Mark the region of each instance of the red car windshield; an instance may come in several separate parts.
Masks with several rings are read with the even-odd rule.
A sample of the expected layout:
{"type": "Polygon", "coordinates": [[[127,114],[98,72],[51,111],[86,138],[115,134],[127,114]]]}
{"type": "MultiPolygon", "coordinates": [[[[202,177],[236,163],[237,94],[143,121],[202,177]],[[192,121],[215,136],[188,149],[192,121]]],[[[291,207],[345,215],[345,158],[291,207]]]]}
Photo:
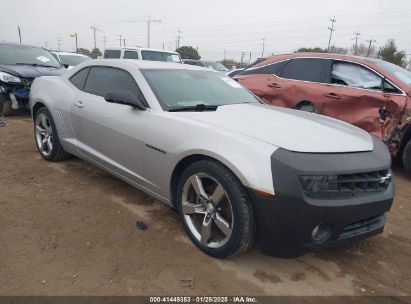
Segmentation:
{"type": "Polygon", "coordinates": [[[384,70],[399,81],[410,87],[411,87],[411,72],[397,65],[381,60],[372,60],[371,62],[373,63],[379,67],[384,70]]]}

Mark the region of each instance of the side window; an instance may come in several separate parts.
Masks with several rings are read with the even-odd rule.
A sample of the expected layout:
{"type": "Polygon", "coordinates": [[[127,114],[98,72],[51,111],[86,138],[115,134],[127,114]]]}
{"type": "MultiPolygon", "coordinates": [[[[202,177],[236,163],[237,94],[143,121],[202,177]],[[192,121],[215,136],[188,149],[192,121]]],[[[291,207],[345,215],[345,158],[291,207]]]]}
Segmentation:
{"type": "Polygon", "coordinates": [[[290,60],[284,67],[281,75],[283,78],[297,80],[307,81],[321,83],[330,83],[331,60],[327,59],[313,58],[299,58],[290,60]]]}
{"type": "Polygon", "coordinates": [[[280,76],[283,68],[288,62],[289,61],[284,61],[276,63],[275,63],[261,67],[252,68],[254,67],[252,67],[245,70],[239,73],[239,75],[256,74],[273,74],[279,76],[280,76]]]}
{"type": "Polygon", "coordinates": [[[121,55],[121,50],[105,50],[103,58],[112,59],[120,59],[121,55]]]}
{"type": "Polygon", "coordinates": [[[135,51],[130,51],[126,50],[124,53],[123,59],[138,59],[138,53],[135,51]]]}
{"type": "Polygon", "coordinates": [[[372,71],[358,64],[340,61],[337,61],[333,63],[331,75],[331,83],[343,85],[351,87],[368,89],[377,90],[382,90],[381,86],[382,84],[382,78],[372,71]]]}
{"type": "Polygon", "coordinates": [[[115,68],[105,67],[98,67],[94,66],[96,67],[92,67],[88,76],[84,89],[85,92],[95,95],[99,96],[104,97],[108,91],[121,90],[126,90],[130,91],[137,96],[141,96],[141,92],[134,79],[129,73],[123,70],[115,68]]]}
{"type": "Polygon", "coordinates": [[[80,90],[83,90],[84,86],[85,83],[90,70],[90,68],[84,68],[78,72],[69,79],[70,82],[80,90]]]}

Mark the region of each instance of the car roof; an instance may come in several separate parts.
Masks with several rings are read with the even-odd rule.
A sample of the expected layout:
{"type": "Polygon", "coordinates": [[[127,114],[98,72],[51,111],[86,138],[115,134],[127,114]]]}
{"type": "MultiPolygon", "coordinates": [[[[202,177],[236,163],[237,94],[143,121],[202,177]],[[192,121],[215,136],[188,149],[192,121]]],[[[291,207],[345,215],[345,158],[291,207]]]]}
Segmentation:
{"type": "Polygon", "coordinates": [[[147,50],[148,51],[163,52],[167,53],[178,54],[178,53],[174,51],[170,51],[166,50],[152,48],[138,47],[106,47],[105,50],[139,50],[143,51],[147,50]]]}
{"type": "Polygon", "coordinates": [[[191,65],[187,65],[179,63],[168,62],[156,61],[140,60],[118,59],[96,59],[90,62],[81,65],[88,66],[98,65],[107,66],[112,66],[114,67],[122,65],[135,66],[139,69],[177,69],[194,70],[215,71],[199,66],[191,65]]]}
{"type": "Polygon", "coordinates": [[[76,56],[89,57],[83,54],[71,52],[66,52],[56,51],[52,51],[52,53],[53,53],[61,55],[72,55],[76,56]]]}
{"type": "Polygon", "coordinates": [[[355,62],[365,64],[374,64],[376,59],[372,59],[370,58],[351,55],[346,55],[330,53],[318,53],[302,52],[298,53],[282,54],[270,56],[263,59],[262,61],[252,67],[266,66],[265,65],[280,61],[291,59],[302,58],[321,58],[328,59],[343,60],[355,62]]]}
{"type": "Polygon", "coordinates": [[[42,48],[43,48],[42,46],[27,44],[16,43],[10,42],[0,42],[0,46],[6,46],[21,47],[21,46],[25,47],[42,48]]]}

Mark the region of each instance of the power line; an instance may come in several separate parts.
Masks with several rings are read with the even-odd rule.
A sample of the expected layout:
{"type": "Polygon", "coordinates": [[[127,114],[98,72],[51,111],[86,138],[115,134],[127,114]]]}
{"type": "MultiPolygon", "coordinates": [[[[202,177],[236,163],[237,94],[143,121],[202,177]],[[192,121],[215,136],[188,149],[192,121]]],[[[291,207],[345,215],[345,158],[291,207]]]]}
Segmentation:
{"type": "Polygon", "coordinates": [[[333,32],[335,31],[334,27],[334,23],[336,22],[335,16],[334,15],[333,19],[330,19],[331,23],[331,27],[328,27],[328,31],[329,29],[330,31],[328,46],[328,51],[330,51],[332,36],[333,32]]]}
{"type": "Polygon", "coordinates": [[[360,33],[358,31],[353,34],[354,36],[355,34],[355,37],[351,39],[354,40],[355,40],[355,44],[354,55],[358,55],[357,54],[358,40],[360,35],[362,34],[360,33]]]}
{"type": "Polygon", "coordinates": [[[150,19],[150,17],[148,17],[147,20],[139,20],[135,19],[123,20],[117,20],[114,22],[128,22],[132,23],[141,22],[145,22],[147,25],[147,45],[148,49],[150,46],[151,28],[151,23],[161,23],[161,19],[150,19]]]}

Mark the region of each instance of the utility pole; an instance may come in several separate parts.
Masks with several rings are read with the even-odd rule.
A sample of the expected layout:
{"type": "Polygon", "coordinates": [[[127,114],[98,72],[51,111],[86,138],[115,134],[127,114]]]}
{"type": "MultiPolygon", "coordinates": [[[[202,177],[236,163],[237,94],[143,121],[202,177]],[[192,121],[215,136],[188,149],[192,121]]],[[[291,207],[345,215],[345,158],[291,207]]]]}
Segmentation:
{"type": "Polygon", "coordinates": [[[355,40],[355,44],[354,55],[358,55],[357,54],[358,40],[360,35],[361,35],[358,31],[354,33],[355,37],[356,38],[352,38],[352,40],[355,40]]]}
{"type": "Polygon", "coordinates": [[[330,33],[328,45],[328,52],[330,51],[332,36],[333,32],[335,31],[334,26],[335,21],[336,23],[335,15],[332,20],[331,18],[330,20],[332,24],[331,23],[331,27],[328,27],[328,30],[330,30],[330,33]]]}
{"type": "Polygon", "coordinates": [[[21,32],[20,26],[18,26],[18,30],[20,45],[22,43],[21,32]]]}
{"type": "Polygon", "coordinates": [[[371,52],[371,47],[372,43],[375,43],[376,41],[377,40],[369,39],[371,40],[366,40],[366,42],[369,42],[369,45],[367,53],[367,57],[369,57],[371,52]]]}
{"type": "Polygon", "coordinates": [[[57,38],[58,44],[58,51],[61,51],[61,38],[57,38]]]}
{"type": "Polygon", "coordinates": [[[266,38],[265,37],[261,39],[262,43],[261,42],[262,48],[262,53],[261,57],[264,58],[265,43],[266,38]]]}
{"type": "Polygon", "coordinates": [[[181,37],[182,32],[179,28],[177,31],[178,35],[176,37],[176,48],[177,50],[180,46],[180,41],[182,37],[182,35],[181,37]]]}
{"type": "Polygon", "coordinates": [[[134,19],[128,20],[114,20],[114,22],[127,22],[131,23],[140,22],[145,22],[147,25],[147,46],[149,49],[150,45],[151,27],[151,23],[161,23],[161,19],[150,19],[150,17],[148,17],[147,20],[138,20],[134,19]]]}
{"type": "Polygon", "coordinates": [[[119,40],[120,44],[120,47],[122,47],[122,42],[123,38],[122,34],[119,34],[118,37],[120,37],[116,40],[119,40]]]}
{"type": "Polygon", "coordinates": [[[126,40],[127,39],[123,38],[123,46],[126,47],[126,40]]]}
{"type": "Polygon", "coordinates": [[[163,41],[162,45],[162,49],[165,50],[165,43],[163,41]]]}
{"type": "Polygon", "coordinates": [[[249,60],[248,65],[252,64],[251,63],[252,52],[250,52],[249,56],[249,60]]]}
{"type": "Polygon", "coordinates": [[[94,44],[94,49],[98,48],[97,47],[97,39],[96,32],[99,31],[97,32],[102,32],[102,30],[98,29],[95,25],[94,23],[93,26],[89,27],[93,30],[94,44]]]}
{"type": "Polygon", "coordinates": [[[77,33],[73,33],[75,34],[70,34],[70,37],[75,38],[76,52],[77,54],[78,52],[78,37],[77,33]]]}
{"type": "Polygon", "coordinates": [[[244,67],[243,66],[243,61],[245,53],[246,52],[241,52],[241,55],[240,66],[241,64],[240,68],[244,67]]]}
{"type": "Polygon", "coordinates": [[[103,41],[104,48],[106,48],[107,38],[108,37],[104,35],[103,38],[102,43],[103,41]]]}

